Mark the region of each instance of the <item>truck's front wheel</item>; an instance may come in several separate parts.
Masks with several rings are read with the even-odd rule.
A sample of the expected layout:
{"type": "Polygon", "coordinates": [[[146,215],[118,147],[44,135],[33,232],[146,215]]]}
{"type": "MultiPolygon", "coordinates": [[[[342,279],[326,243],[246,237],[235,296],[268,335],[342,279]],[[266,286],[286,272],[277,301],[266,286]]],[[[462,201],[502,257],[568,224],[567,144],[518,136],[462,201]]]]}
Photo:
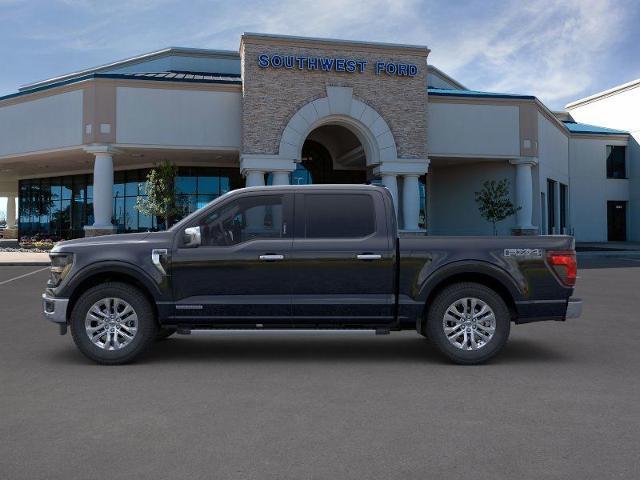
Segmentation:
{"type": "Polygon", "coordinates": [[[155,338],[158,330],[152,307],[142,292],[128,284],[113,282],[96,286],[86,291],[75,304],[71,316],[71,330],[75,344],[84,355],[99,364],[123,364],[132,361],[146,349],[155,338]]]}
{"type": "Polygon", "coordinates": [[[428,311],[427,326],[427,334],[440,351],[453,361],[460,364],[476,364],[484,362],[496,355],[504,346],[508,338],[510,330],[510,317],[508,309],[502,298],[493,290],[481,284],[464,282],[451,285],[442,290],[434,299],[428,311]]]}

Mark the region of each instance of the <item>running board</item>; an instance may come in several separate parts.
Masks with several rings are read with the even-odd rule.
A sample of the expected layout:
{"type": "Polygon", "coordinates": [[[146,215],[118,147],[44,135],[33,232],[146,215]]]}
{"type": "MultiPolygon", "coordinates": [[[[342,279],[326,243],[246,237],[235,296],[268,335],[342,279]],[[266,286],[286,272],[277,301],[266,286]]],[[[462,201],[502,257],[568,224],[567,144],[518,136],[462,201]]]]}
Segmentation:
{"type": "Polygon", "coordinates": [[[389,328],[369,329],[298,329],[292,328],[270,329],[263,328],[247,329],[224,329],[220,328],[208,329],[200,329],[178,328],[176,333],[184,335],[212,335],[225,336],[248,335],[368,335],[385,335],[390,333],[389,328]]]}

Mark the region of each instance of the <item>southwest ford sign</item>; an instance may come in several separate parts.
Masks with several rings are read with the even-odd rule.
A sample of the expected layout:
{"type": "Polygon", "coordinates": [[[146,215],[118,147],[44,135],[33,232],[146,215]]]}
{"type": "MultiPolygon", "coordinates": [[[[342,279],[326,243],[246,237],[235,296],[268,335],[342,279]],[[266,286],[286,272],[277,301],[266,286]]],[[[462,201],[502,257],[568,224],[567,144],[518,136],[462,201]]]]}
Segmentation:
{"type": "Polygon", "coordinates": [[[367,61],[332,57],[314,57],[274,54],[270,55],[261,53],[258,57],[258,65],[262,68],[266,68],[315,71],[340,72],[355,74],[360,74],[365,72],[369,68],[372,68],[376,75],[384,74],[389,76],[412,77],[417,74],[417,65],[410,64],[378,61],[374,63],[372,67],[369,67],[367,61]]]}

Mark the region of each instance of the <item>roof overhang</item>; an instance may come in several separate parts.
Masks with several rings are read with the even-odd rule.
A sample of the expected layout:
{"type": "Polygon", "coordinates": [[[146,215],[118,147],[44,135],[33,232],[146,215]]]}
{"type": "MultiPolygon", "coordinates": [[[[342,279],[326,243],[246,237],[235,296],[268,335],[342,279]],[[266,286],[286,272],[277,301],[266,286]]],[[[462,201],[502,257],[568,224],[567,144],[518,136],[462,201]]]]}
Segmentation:
{"type": "Polygon", "coordinates": [[[602,91],[592,95],[575,101],[567,104],[564,109],[570,110],[576,108],[585,104],[600,100],[610,96],[618,94],[623,92],[640,86],[640,78],[621,85],[619,85],[610,89],[602,91]]]}
{"type": "MultiPolygon", "coordinates": [[[[52,94],[58,92],[60,88],[65,87],[73,88],[78,84],[77,88],[89,81],[102,81],[106,80],[123,81],[131,81],[140,82],[140,86],[167,83],[178,83],[184,85],[186,89],[189,84],[195,86],[200,85],[204,88],[210,89],[216,87],[220,89],[236,91],[241,88],[242,82],[240,78],[232,75],[227,75],[216,79],[180,78],[176,76],[161,76],[151,73],[139,74],[91,73],[86,75],[71,78],[47,84],[0,97],[0,106],[2,106],[8,101],[22,101],[22,96],[26,102],[34,97],[31,96],[42,92],[53,91],[52,94]]],[[[182,77],[194,77],[197,75],[182,75],[182,77]]]]}
{"type": "MultiPolygon", "coordinates": [[[[568,137],[576,138],[597,137],[602,138],[628,139],[628,134],[621,131],[613,131],[609,132],[599,131],[572,132],[563,121],[562,121],[536,97],[531,95],[507,94],[487,92],[481,92],[465,90],[451,90],[435,89],[429,88],[428,93],[430,100],[445,103],[449,101],[457,103],[474,103],[503,105],[507,104],[514,105],[522,103],[534,103],[540,113],[544,116],[562,132],[568,137]]],[[[594,128],[603,128],[599,127],[594,126],[594,128]]]]}

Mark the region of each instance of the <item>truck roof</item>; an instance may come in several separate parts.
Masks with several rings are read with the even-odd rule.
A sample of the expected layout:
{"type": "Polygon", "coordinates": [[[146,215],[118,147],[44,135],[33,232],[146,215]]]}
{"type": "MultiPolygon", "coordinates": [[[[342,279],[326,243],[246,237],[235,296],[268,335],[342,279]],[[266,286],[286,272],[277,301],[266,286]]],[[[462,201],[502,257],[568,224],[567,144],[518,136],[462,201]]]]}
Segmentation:
{"type": "Polygon", "coordinates": [[[305,191],[312,190],[316,190],[320,191],[325,190],[349,190],[347,191],[362,190],[366,191],[368,190],[386,188],[385,186],[357,184],[317,184],[313,185],[288,185],[266,186],[247,187],[240,189],[233,190],[234,192],[247,191],[263,191],[263,190],[272,192],[275,190],[284,190],[288,191],[295,190],[305,191]]]}

